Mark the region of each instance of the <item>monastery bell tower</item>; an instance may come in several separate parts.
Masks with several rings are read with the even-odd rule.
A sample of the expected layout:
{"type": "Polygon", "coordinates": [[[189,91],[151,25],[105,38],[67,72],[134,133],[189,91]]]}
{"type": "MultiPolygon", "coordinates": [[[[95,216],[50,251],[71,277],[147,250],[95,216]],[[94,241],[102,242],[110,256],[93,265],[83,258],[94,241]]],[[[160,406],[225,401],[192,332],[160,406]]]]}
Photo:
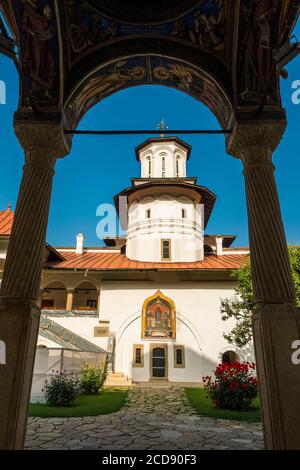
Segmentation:
{"type": "Polygon", "coordinates": [[[162,137],[148,139],[136,148],[136,158],[141,164],[141,178],[132,178],[132,186],[123,191],[115,197],[116,205],[121,196],[127,196],[128,222],[126,254],[129,259],[139,261],[168,263],[201,261],[204,257],[204,230],[207,224],[216,199],[214,194],[206,188],[197,185],[197,178],[186,177],[186,165],[191,155],[191,148],[188,144],[176,137],[162,137]]]}

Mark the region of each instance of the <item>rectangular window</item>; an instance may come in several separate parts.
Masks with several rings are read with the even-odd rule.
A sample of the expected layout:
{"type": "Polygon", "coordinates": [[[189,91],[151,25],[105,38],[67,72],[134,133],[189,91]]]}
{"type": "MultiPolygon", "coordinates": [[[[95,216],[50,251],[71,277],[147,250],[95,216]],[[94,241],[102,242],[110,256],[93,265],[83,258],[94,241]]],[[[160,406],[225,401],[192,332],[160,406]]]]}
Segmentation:
{"type": "Polygon", "coordinates": [[[137,367],[143,368],[144,366],[144,346],[142,345],[134,345],[133,348],[133,367],[139,368],[137,367]]]}
{"type": "Polygon", "coordinates": [[[186,217],[186,210],[184,209],[182,209],[182,218],[185,219],[186,217]]]}
{"type": "Polygon", "coordinates": [[[178,179],[180,175],[179,166],[179,160],[177,157],[176,164],[176,175],[178,179]]]}
{"type": "Polygon", "coordinates": [[[142,362],[142,353],[141,348],[136,348],[135,354],[136,354],[135,360],[136,364],[140,365],[142,362]]]}
{"type": "Polygon", "coordinates": [[[97,309],[97,300],[87,300],[87,306],[88,308],[97,309]]]}
{"type": "Polygon", "coordinates": [[[151,209],[148,209],[146,212],[146,218],[149,219],[151,218],[151,209]]]}
{"type": "Polygon", "coordinates": [[[177,368],[185,368],[185,350],[184,346],[180,346],[176,345],[174,347],[174,367],[177,368]]]}
{"type": "Polygon", "coordinates": [[[162,240],[162,260],[171,260],[171,240],[162,240]]]}
{"type": "Polygon", "coordinates": [[[54,299],[42,299],[41,305],[41,309],[50,309],[54,307],[54,299]]]}

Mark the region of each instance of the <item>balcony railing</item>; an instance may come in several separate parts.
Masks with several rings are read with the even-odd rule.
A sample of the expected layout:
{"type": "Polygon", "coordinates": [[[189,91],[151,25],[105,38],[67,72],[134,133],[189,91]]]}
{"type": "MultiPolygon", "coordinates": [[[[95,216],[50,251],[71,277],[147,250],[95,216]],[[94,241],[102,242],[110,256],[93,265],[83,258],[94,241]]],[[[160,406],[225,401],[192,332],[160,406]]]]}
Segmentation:
{"type": "Polygon", "coordinates": [[[171,218],[165,219],[159,218],[161,219],[151,219],[138,222],[130,226],[128,230],[129,237],[133,232],[138,231],[159,231],[160,227],[165,230],[179,233],[184,233],[203,232],[202,227],[196,222],[183,219],[173,219],[171,218]]]}

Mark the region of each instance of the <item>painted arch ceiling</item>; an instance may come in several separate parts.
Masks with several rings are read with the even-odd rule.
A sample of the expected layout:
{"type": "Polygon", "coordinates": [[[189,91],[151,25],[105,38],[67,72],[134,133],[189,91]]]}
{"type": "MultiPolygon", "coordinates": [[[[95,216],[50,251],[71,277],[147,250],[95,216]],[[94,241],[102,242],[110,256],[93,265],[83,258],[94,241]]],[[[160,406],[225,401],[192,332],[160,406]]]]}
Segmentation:
{"type": "Polygon", "coordinates": [[[274,115],[281,110],[281,106],[278,74],[273,65],[273,50],[290,37],[300,10],[300,1],[284,0],[242,0],[238,1],[212,0],[155,0],[149,1],[95,0],[2,0],[1,9],[19,47],[19,59],[22,72],[20,107],[19,112],[31,119],[33,115],[54,116],[63,112],[70,127],[76,126],[81,117],[95,104],[113,93],[126,87],[152,83],[166,85],[188,93],[208,106],[217,117],[223,127],[227,126],[232,114],[252,113],[265,96],[266,103],[265,112],[274,115]]]}

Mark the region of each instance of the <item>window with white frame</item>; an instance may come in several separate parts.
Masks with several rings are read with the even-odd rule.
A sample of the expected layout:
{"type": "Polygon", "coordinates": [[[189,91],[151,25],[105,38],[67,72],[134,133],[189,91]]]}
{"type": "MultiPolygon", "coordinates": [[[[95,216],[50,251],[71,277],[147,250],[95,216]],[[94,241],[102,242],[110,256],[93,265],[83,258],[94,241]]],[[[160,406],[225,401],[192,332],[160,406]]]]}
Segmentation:
{"type": "Polygon", "coordinates": [[[179,178],[180,176],[180,157],[177,157],[176,160],[176,177],[179,178]]]}
{"type": "Polygon", "coordinates": [[[150,156],[148,157],[147,158],[147,167],[146,165],[147,170],[147,174],[148,178],[151,178],[152,174],[152,161],[150,156]]]}

